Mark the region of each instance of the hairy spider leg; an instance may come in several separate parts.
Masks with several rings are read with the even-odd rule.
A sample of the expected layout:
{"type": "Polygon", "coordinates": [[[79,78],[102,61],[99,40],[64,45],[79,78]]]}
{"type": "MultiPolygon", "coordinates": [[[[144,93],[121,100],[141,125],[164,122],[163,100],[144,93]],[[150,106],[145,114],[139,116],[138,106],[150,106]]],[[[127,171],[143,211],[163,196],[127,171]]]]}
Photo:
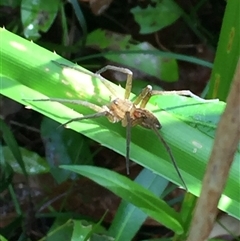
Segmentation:
{"type": "Polygon", "coordinates": [[[163,144],[167,151],[170,156],[171,161],[176,171],[178,176],[182,182],[183,185],[186,190],[188,190],[187,186],[182,176],[176,163],[176,161],[171,150],[171,149],[165,140],[161,135],[157,128],[154,126],[153,125],[152,129],[155,133],[159,139],[163,144]]]}
{"type": "MultiPolygon", "coordinates": [[[[214,102],[218,101],[218,99],[208,100],[203,99],[200,97],[194,94],[190,91],[188,90],[168,91],[164,91],[152,90],[152,88],[149,84],[148,86],[144,88],[140,94],[134,102],[134,104],[139,104],[140,102],[140,108],[145,108],[150,98],[155,95],[177,95],[188,96],[193,98],[201,102],[207,103],[210,102],[214,102]]],[[[171,150],[171,149],[167,143],[158,130],[160,128],[155,128],[157,127],[153,125],[151,129],[153,130],[159,139],[162,142],[169,154],[172,162],[175,168],[177,173],[183,184],[187,191],[187,186],[177,166],[176,161],[171,150]]]]}
{"type": "MultiPolygon", "coordinates": [[[[160,133],[159,130],[161,127],[161,123],[158,129],[156,125],[152,125],[151,128],[154,131],[158,138],[163,144],[170,156],[171,161],[179,177],[182,182],[185,189],[187,190],[187,186],[182,176],[176,163],[176,161],[171,150],[171,149],[165,140],[160,133]]],[[[152,86],[149,85],[144,88],[134,102],[136,105],[140,103],[140,108],[145,108],[145,107],[152,95],[152,86]]]]}
{"type": "MultiPolygon", "coordinates": [[[[102,75],[100,74],[108,70],[112,70],[127,74],[127,79],[125,89],[124,99],[128,99],[130,95],[132,87],[132,75],[133,75],[132,71],[128,69],[110,65],[108,65],[99,70],[93,75],[90,72],[90,75],[94,77],[98,77],[101,81],[114,97],[117,97],[118,95],[116,91],[102,75]]],[[[82,104],[98,112],[94,114],[86,116],[74,118],[63,124],[64,125],[71,123],[69,122],[77,121],[85,119],[96,118],[103,116],[107,116],[109,114],[108,111],[101,111],[104,110],[100,107],[88,102],[84,103],[84,101],[68,101],[68,100],[65,102],[76,104],[82,104]]],[[[128,111],[125,116],[126,120],[124,121],[127,123],[126,128],[126,165],[127,173],[129,176],[129,159],[131,135],[131,119],[130,114],[128,111]]],[[[79,71],[83,71],[75,67],[70,67],[64,64],[59,63],[55,61],[52,61],[55,63],[60,66],[63,66],[69,68],[74,68],[72,69],[79,71]]]]}
{"type": "Polygon", "coordinates": [[[126,133],[126,164],[127,174],[128,176],[130,172],[129,169],[130,152],[130,148],[131,134],[131,119],[129,111],[128,113],[127,111],[126,116],[127,123],[126,130],[127,128],[126,133]]]}
{"type": "Polygon", "coordinates": [[[79,100],[73,100],[57,98],[48,98],[44,99],[24,99],[22,100],[29,101],[27,100],[32,101],[43,101],[54,102],[65,103],[81,105],[89,108],[96,111],[97,112],[102,112],[103,110],[103,108],[87,101],[79,100]]]}
{"type": "Polygon", "coordinates": [[[96,113],[74,118],[60,125],[60,126],[64,126],[72,122],[81,120],[86,119],[96,118],[109,115],[108,114],[108,111],[101,107],[89,102],[80,100],[72,100],[57,98],[51,98],[47,99],[24,99],[22,100],[40,101],[58,102],[61,103],[67,103],[81,105],[89,108],[95,111],[96,111],[96,113]]]}
{"type": "Polygon", "coordinates": [[[107,116],[109,114],[108,111],[101,111],[103,112],[99,112],[92,114],[87,115],[80,117],[78,117],[71,119],[68,121],[60,125],[60,127],[63,126],[65,126],[70,123],[76,121],[84,120],[85,119],[89,119],[98,118],[103,116],[107,116]]]}
{"type": "Polygon", "coordinates": [[[125,88],[125,92],[124,97],[125,99],[129,99],[130,94],[132,89],[132,75],[133,75],[132,71],[126,68],[119,67],[110,65],[108,65],[99,70],[95,73],[101,80],[103,83],[110,91],[113,95],[118,96],[115,90],[116,89],[113,89],[109,83],[105,78],[101,76],[101,72],[102,73],[108,70],[119,71],[117,72],[123,73],[127,75],[127,79],[125,88]]]}
{"type": "Polygon", "coordinates": [[[155,90],[151,91],[151,96],[149,97],[156,95],[174,95],[187,96],[197,100],[200,102],[206,103],[217,102],[220,100],[218,99],[209,99],[207,100],[200,97],[196,95],[189,90],[181,90],[165,91],[164,91],[155,90]]]}
{"type": "MultiPolygon", "coordinates": [[[[111,93],[115,95],[116,97],[118,96],[115,90],[115,89],[112,88],[109,83],[105,78],[101,76],[101,73],[106,72],[104,71],[110,70],[117,71],[123,73],[127,75],[127,79],[125,87],[124,99],[129,99],[131,93],[132,87],[132,77],[133,73],[129,69],[115,66],[109,65],[107,65],[95,73],[100,79],[105,86],[109,89],[111,93]]],[[[130,152],[131,132],[132,123],[131,120],[130,112],[126,112],[125,116],[125,120],[123,120],[126,124],[126,165],[127,173],[129,176],[129,168],[130,152]]]]}
{"type": "MultiPolygon", "coordinates": [[[[128,99],[130,95],[132,87],[132,72],[128,69],[114,66],[108,65],[96,72],[97,76],[98,74],[101,80],[102,78],[107,85],[108,86],[104,85],[110,90],[108,82],[101,76],[101,72],[102,73],[108,70],[112,70],[127,74],[127,78],[125,90],[125,99],[128,99]]],[[[130,149],[131,131],[131,127],[136,125],[139,124],[137,119],[135,120],[131,120],[130,114],[128,111],[125,116],[127,125],[126,128],[126,164],[127,174],[129,174],[129,163],[130,155],[129,157],[130,149]]],[[[163,144],[169,154],[174,167],[175,168],[178,175],[183,184],[187,191],[187,186],[177,166],[175,159],[171,150],[169,146],[162,136],[160,134],[157,130],[161,128],[161,124],[159,124],[158,128],[154,125],[151,126],[151,128],[155,133],[159,139],[163,144]]],[[[148,85],[141,92],[137,97],[134,102],[134,105],[138,105],[140,102],[140,108],[145,108],[145,107],[152,95],[152,86],[148,85]]]]}
{"type": "MultiPolygon", "coordinates": [[[[148,102],[148,100],[152,97],[150,96],[159,95],[175,95],[188,96],[205,103],[212,102],[217,102],[220,100],[218,99],[212,99],[206,100],[196,95],[189,90],[178,90],[168,91],[152,90],[152,88],[149,84],[146,88],[144,88],[140,95],[137,97],[141,99],[138,103],[135,99],[134,104],[138,104],[143,98],[144,100],[141,108],[144,108],[148,102]],[[150,94],[146,99],[141,97],[146,93],[150,94]],[[151,90],[149,92],[148,90],[150,86],[151,90]]],[[[96,77],[97,76],[106,87],[114,96],[118,96],[116,91],[108,82],[105,78],[101,76],[101,72],[102,73],[108,70],[112,70],[127,74],[127,80],[125,90],[125,99],[128,99],[130,95],[132,87],[132,77],[133,73],[129,69],[110,65],[107,65],[98,71],[94,74],[86,70],[86,74],[88,74],[94,77],[96,77]]],[[[71,66],[69,66],[65,64],[59,63],[53,60],[51,61],[59,66],[62,66],[67,68],[71,68],[78,71],[85,72],[77,67],[71,66]]]]}
{"type": "MultiPolygon", "coordinates": [[[[114,66],[108,65],[96,72],[97,75],[99,76],[103,83],[107,83],[105,85],[110,91],[109,84],[100,74],[108,70],[112,70],[127,74],[127,78],[125,90],[125,99],[128,99],[130,95],[132,87],[132,72],[128,69],[114,66]]],[[[129,174],[129,163],[130,155],[129,157],[130,149],[131,131],[131,127],[136,125],[139,124],[137,119],[135,120],[131,120],[130,114],[128,111],[125,116],[127,125],[126,128],[126,164],[127,174],[129,174]]],[[[187,187],[179,170],[172,152],[170,148],[164,139],[157,130],[161,128],[161,124],[159,124],[158,128],[154,125],[151,126],[151,128],[155,133],[159,139],[163,144],[169,154],[174,167],[175,168],[178,175],[183,184],[187,191],[187,187]]],[[[145,108],[145,107],[152,95],[152,86],[148,85],[141,92],[137,97],[134,102],[134,105],[138,105],[140,102],[140,108],[145,108]]]]}
{"type": "Polygon", "coordinates": [[[96,77],[100,79],[101,81],[110,92],[113,96],[117,97],[118,96],[116,91],[102,75],[101,77],[101,73],[102,73],[109,69],[116,70],[114,69],[119,67],[111,66],[109,65],[105,67],[104,67],[95,73],[95,74],[89,71],[81,69],[77,66],[69,66],[65,64],[57,62],[57,61],[52,60],[52,62],[61,67],[72,69],[73,69],[77,71],[85,73],[93,77],[96,77]],[[110,66],[111,67],[107,67],[109,66],[110,66]]]}
{"type": "Polygon", "coordinates": [[[149,99],[150,99],[152,90],[152,86],[151,85],[147,85],[141,92],[137,97],[135,101],[134,102],[135,105],[138,105],[140,102],[140,108],[145,108],[147,103],[148,103],[149,99]]]}
{"type": "Polygon", "coordinates": [[[187,90],[180,90],[168,91],[152,90],[152,86],[148,85],[148,86],[144,88],[134,102],[136,105],[140,103],[140,108],[145,108],[151,97],[155,95],[175,95],[188,96],[201,102],[207,103],[211,102],[215,102],[219,101],[218,99],[214,99],[206,100],[192,93],[191,91],[187,90]]]}

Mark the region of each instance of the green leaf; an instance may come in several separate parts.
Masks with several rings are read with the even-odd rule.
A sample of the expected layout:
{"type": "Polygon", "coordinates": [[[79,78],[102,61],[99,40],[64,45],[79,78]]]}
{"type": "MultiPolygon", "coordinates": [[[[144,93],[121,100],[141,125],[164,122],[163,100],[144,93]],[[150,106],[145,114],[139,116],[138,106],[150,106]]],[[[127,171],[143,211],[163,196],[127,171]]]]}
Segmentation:
{"type": "MultiPolygon", "coordinates": [[[[136,235],[138,231],[145,221],[148,215],[137,207],[128,202],[123,200],[120,205],[115,216],[113,221],[108,231],[111,236],[115,237],[115,241],[120,240],[132,240],[135,235],[136,235]]],[[[163,192],[168,184],[167,180],[155,174],[147,169],[143,169],[134,181],[138,183],[150,191],[154,194],[159,197],[163,192]]]]}
{"type": "Polygon", "coordinates": [[[197,199],[196,196],[195,196],[190,193],[186,193],[184,197],[184,199],[182,203],[181,210],[181,216],[184,224],[184,228],[185,232],[181,235],[180,236],[180,237],[176,235],[173,237],[177,240],[187,240],[187,236],[189,232],[189,230],[191,226],[192,218],[194,213],[194,209],[196,204],[197,199]]]}
{"type": "MultiPolygon", "coordinates": [[[[3,138],[8,147],[12,154],[15,160],[21,168],[22,172],[27,178],[28,174],[26,171],[25,164],[23,160],[22,155],[20,151],[20,149],[18,145],[12,132],[8,126],[6,125],[4,121],[0,119],[0,130],[3,134],[3,138]]],[[[2,151],[4,154],[3,150],[2,151]]],[[[0,90],[1,92],[1,88],[0,90]]]]}
{"type": "Polygon", "coordinates": [[[108,54],[104,57],[116,63],[120,63],[122,65],[131,67],[137,69],[157,78],[170,82],[173,82],[179,79],[178,72],[178,67],[176,59],[168,57],[164,57],[157,54],[158,50],[150,44],[146,42],[138,43],[139,44],[134,43],[130,35],[123,35],[116,33],[99,29],[89,34],[87,38],[86,46],[93,48],[98,49],[105,52],[106,49],[113,50],[120,50],[119,54],[108,54]],[[130,54],[134,52],[138,51],[138,54],[130,54]],[[121,53],[121,51],[126,51],[126,53],[121,53]],[[147,54],[149,50],[151,53],[147,54]]]}
{"type": "Polygon", "coordinates": [[[57,240],[60,241],[71,240],[71,238],[73,230],[73,220],[69,219],[68,221],[65,217],[57,217],[54,221],[53,225],[51,227],[48,231],[46,238],[49,241],[53,241],[57,240]]]}
{"type": "Polygon", "coordinates": [[[240,23],[239,19],[240,9],[240,0],[233,0],[231,1],[227,1],[227,3],[222,25],[222,26],[218,43],[218,46],[214,63],[213,70],[211,75],[209,91],[208,92],[208,96],[212,98],[218,98],[225,101],[228,95],[228,94],[234,74],[237,63],[240,57],[240,49],[239,45],[240,39],[240,23]]]}
{"type": "Polygon", "coordinates": [[[0,5],[1,6],[7,6],[12,8],[16,8],[16,7],[20,6],[21,2],[21,0],[1,0],[0,5]]]}
{"type": "MultiPolygon", "coordinates": [[[[78,116],[81,114],[88,114],[94,112],[85,107],[77,105],[65,105],[53,102],[43,102],[25,101],[22,99],[35,99],[52,97],[56,97],[68,99],[79,99],[84,100],[101,105],[109,102],[110,93],[103,85],[99,79],[95,78],[92,74],[80,67],[80,71],[67,68],[61,68],[51,61],[54,60],[72,66],[71,62],[65,60],[59,56],[48,51],[1,28],[0,31],[2,48],[0,49],[2,58],[0,69],[1,85],[0,93],[20,103],[31,106],[35,110],[61,123],[78,116]]],[[[173,114],[167,111],[161,111],[158,106],[154,105],[157,99],[163,106],[167,106],[163,96],[155,96],[146,107],[152,111],[161,122],[163,127],[160,132],[171,148],[181,173],[188,187],[189,192],[197,196],[199,195],[203,176],[213,143],[213,137],[204,133],[196,128],[193,124],[190,125],[173,114]]],[[[171,162],[167,152],[154,133],[140,127],[132,128],[132,134],[130,158],[137,163],[179,185],[182,185],[171,162]]],[[[80,122],[71,123],[69,127],[79,132],[109,148],[125,156],[126,152],[126,129],[119,124],[112,124],[105,118],[96,118],[98,119],[84,120],[80,122]]],[[[238,152],[230,172],[228,181],[218,207],[235,217],[240,218],[239,207],[239,181],[240,172],[239,168],[240,162],[240,154],[238,152]]],[[[216,103],[199,103],[198,101],[183,97],[177,96],[173,96],[176,105],[180,108],[180,106],[188,106],[191,102],[191,108],[196,109],[200,106],[206,106],[210,109],[215,109],[224,104],[220,102],[216,103]]],[[[121,87],[111,84],[116,89],[119,96],[123,97],[124,91],[121,87]]],[[[207,116],[207,112],[201,115],[207,116]]]]}
{"type": "Polygon", "coordinates": [[[0,241],[9,241],[1,235],[0,236],[0,241]]]}
{"type": "MultiPolygon", "coordinates": [[[[29,175],[33,175],[40,174],[44,173],[49,172],[49,167],[45,159],[41,158],[37,153],[33,152],[30,151],[24,148],[19,147],[20,153],[21,151],[22,158],[26,171],[29,175]]],[[[19,164],[14,157],[9,147],[8,146],[4,146],[6,147],[3,147],[3,154],[6,162],[13,168],[14,172],[21,173],[23,173],[22,169],[19,164]]]]}
{"type": "Polygon", "coordinates": [[[162,109],[172,114],[189,125],[209,136],[214,139],[216,127],[225,108],[225,102],[218,102],[217,104],[203,103],[198,103],[193,99],[186,99],[185,97],[173,96],[165,96],[160,100],[153,96],[151,101],[157,105],[162,109]],[[183,102],[187,101],[187,103],[183,102]]]}
{"type": "Polygon", "coordinates": [[[83,241],[87,240],[87,239],[89,235],[92,231],[93,227],[92,227],[93,225],[82,220],[73,220],[73,231],[71,239],[71,241],[83,241]]]}
{"type": "Polygon", "coordinates": [[[60,0],[51,1],[45,0],[39,0],[37,4],[34,1],[30,0],[22,0],[21,5],[21,18],[24,29],[24,35],[28,38],[34,40],[38,39],[40,36],[40,31],[43,32],[47,32],[51,26],[57,14],[60,2],[60,0]]]}
{"type": "Polygon", "coordinates": [[[12,168],[6,161],[3,154],[3,147],[4,146],[0,145],[0,157],[1,155],[0,164],[0,193],[1,193],[6,189],[7,189],[10,184],[11,184],[13,176],[14,173],[12,168]]]}
{"type": "Polygon", "coordinates": [[[67,171],[63,170],[58,167],[59,165],[70,164],[92,164],[92,159],[88,144],[86,142],[86,138],[83,136],[72,130],[65,128],[64,127],[60,128],[58,123],[48,118],[44,118],[41,124],[41,137],[44,141],[46,157],[47,161],[50,166],[50,171],[56,181],[59,183],[66,181],[69,177],[74,178],[75,176],[67,171]]]}
{"type": "Polygon", "coordinates": [[[73,220],[73,224],[74,224],[73,228],[73,232],[72,236],[71,241],[85,241],[89,240],[94,241],[92,240],[103,241],[113,241],[114,239],[110,237],[100,235],[96,234],[97,232],[101,233],[105,233],[105,230],[101,227],[101,223],[102,223],[107,213],[107,210],[106,212],[97,223],[92,223],[82,220],[73,220]]]}
{"type": "Polygon", "coordinates": [[[155,5],[154,7],[150,6],[150,5],[146,8],[141,8],[138,6],[134,8],[132,8],[131,12],[133,13],[135,20],[140,26],[140,33],[143,34],[148,34],[159,31],[160,30],[170,25],[178,19],[181,15],[182,11],[180,7],[172,0],[163,0],[159,1],[154,1],[155,5]]]}
{"type": "Polygon", "coordinates": [[[179,234],[183,233],[181,219],[178,213],[171,208],[163,201],[153,194],[148,190],[144,188],[140,185],[119,174],[109,170],[101,168],[90,166],[60,166],[63,168],[80,174],[89,178],[99,184],[107,188],[125,200],[129,201],[150,216],[167,227],[179,234]]]}

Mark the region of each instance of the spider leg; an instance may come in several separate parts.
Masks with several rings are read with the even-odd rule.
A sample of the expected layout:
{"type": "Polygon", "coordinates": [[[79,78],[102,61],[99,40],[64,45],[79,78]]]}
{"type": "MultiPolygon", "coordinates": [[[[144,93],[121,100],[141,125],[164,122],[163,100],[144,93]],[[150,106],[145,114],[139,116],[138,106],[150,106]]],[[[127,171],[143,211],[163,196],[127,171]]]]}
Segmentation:
{"type": "Polygon", "coordinates": [[[101,74],[102,73],[108,70],[115,70],[119,71],[118,68],[122,69],[120,67],[112,66],[110,65],[106,66],[99,70],[94,74],[92,72],[82,69],[78,68],[78,66],[69,66],[65,64],[60,63],[56,61],[52,60],[52,62],[61,67],[73,69],[77,71],[85,73],[93,77],[96,77],[100,79],[101,81],[110,92],[113,96],[118,96],[116,90],[109,84],[108,80],[104,78],[101,74]]]}
{"type": "Polygon", "coordinates": [[[109,115],[108,114],[108,111],[104,111],[100,112],[84,116],[74,118],[60,125],[59,127],[64,126],[65,126],[70,123],[73,122],[82,120],[87,119],[91,119],[100,117],[105,116],[109,115]]]}
{"type": "Polygon", "coordinates": [[[69,66],[65,64],[59,63],[56,61],[52,60],[52,62],[61,67],[69,68],[74,69],[74,70],[83,72],[93,77],[98,77],[101,81],[111,93],[113,96],[117,97],[118,95],[115,89],[109,84],[108,80],[104,78],[101,74],[102,73],[108,70],[112,70],[127,74],[127,78],[125,90],[125,94],[124,98],[127,99],[129,98],[132,88],[132,75],[133,75],[132,71],[126,68],[119,67],[110,65],[108,65],[99,70],[94,74],[88,71],[85,71],[74,66],[69,66]]]}
{"type": "Polygon", "coordinates": [[[140,108],[145,108],[150,98],[155,95],[176,95],[187,96],[192,97],[192,98],[204,103],[214,102],[218,102],[219,101],[218,99],[214,99],[206,100],[192,93],[191,91],[187,90],[182,90],[166,91],[152,90],[152,88],[149,84],[148,86],[144,88],[140,94],[134,102],[136,105],[140,103],[140,108]]]}
{"type": "Polygon", "coordinates": [[[163,144],[170,156],[171,160],[172,163],[182,183],[185,189],[188,190],[187,186],[179,170],[174,157],[170,147],[169,146],[165,140],[161,135],[156,127],[153,126],[152,129],[155,133],[159,139],[163,144]]]}
{"type": "Polygon", "coordinates": [[[129,158],[130,153],[130,149],[131,135],[131,120],[130,113],[128,112],[126,112],[126,118],[127,122],[126,131],[126,165],[127,175],[129,175],[129,162],[130,156],[129,158]]]}
{"type": "Polygon", "coordinates": [[[210,102],[216,102],[220,101],[218,99],[214,99],[206,100],[192,93],[191,91],[187,90],[182,90],[166,91],[162,91],[154,90],[151,92],[151,96],[156,95],[175,95],[188,96],[201,102],[207,103],[210,102]]]}
{"type": "Polygon", "coordinates": [[[89,108],[97,112],[97,113],[92,114],[75,118],[72,119],[60,125],[59,127],[64,126],[70,123],[75,121],[79,121],[85,119],[89,119],[96,118],[104,116],[106,116],[110,113],[108,111],[103,108],[105,107],[101,107],[89,102],[80,100],[72,100],[57,98],[51,98],[47,99],[24,99],[22,100],[29,101],[46,101],[63,103],[76,104],[84,106],[89,108]]]}
{"type": "Polygon", "coordinates": [[[145,108],[145,107],[149,100],[151,96],[152,91],[152,87],[151,85],[147,85],[141,92],[137,97],[134,102],[135,105],[138,105],[140,102],[140,108],[145,108]]]}
{"type": "Polygon", "coordinates": [[[81,105],[89,108],[97,112],[102,112],[103,110],[103,108],[92,103],[86,101],[78,100],[72,100],[57,98],[49,98],[47,99],[22,99],[25,101],[45,101],[54,102],[65,103],[81,105]]]}
{"type": "Polygon", "coordinates": [[[66,64],[60,63],[54,60],[51,60],[51,62],[52,62],[58,66],[62,68],[68,68],[73,69],[77,71],[82,72],[89,75],[93,76],[95,75],[91,72],[82,68],[81,70],[77,65],[73,66],[70,66],[66,64]]]}
{"type": "Polygon", "coordinates": [[[116,92],[110,85],[106,79],[101,76],[101,72],[102,73],[108,70],[112,70],[117,71],[123,73],[127,75],[127,79],[126,83],[125,92],[124,98],[127,99],[129,98],[131,92],[132,86],[132,77],[133,73],[129,69],[115,66],[109,65],[106,66],[99,70],[95,73],[101,80],[103,84],[107,87],[114,96],[118,96],[116,92]]]}
{"type": "MultiPolygon", "coordinates": [[[[159,131],[156,126],[157,125],[152,125],[151,128],[154,131],[158,138],[163,144],[169,154],[174,167],[179,177],[182,182],[185,189],[187,190],[187,186],[179,170],[172,152],[169,146],[159,132],[159,131]]],[[[133,103],[136,105],[140,103],[140,108],[145,108],[145,107],[152,95],[152,88],[149,84],[148,86],[144,88],[140,94],[133,103]]],[[[132,122],[132,126],[133,125],[137,123],[132,122]]]]}

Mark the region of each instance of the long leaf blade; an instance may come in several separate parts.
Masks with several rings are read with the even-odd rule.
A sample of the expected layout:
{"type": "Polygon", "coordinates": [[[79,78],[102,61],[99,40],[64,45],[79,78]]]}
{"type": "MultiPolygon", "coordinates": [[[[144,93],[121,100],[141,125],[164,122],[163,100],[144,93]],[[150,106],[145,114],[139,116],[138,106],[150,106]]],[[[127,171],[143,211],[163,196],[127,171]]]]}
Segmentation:
{"type": "Polygon", "coordinates": [[[151,217],[158,221],[167,227],[173,230],[179,234],[183,233],[180,215],[176,212],[163,201],[149,191],[150,190],[145,189],[140,185],[117,173],[109,170],[97,167],[89,166],[73,166],[75,165],[69,166],[63,165],[62,168],[75,172],[89,178],[99,184],[105,187],[122,198],[130,202],[141,209],[151,217]]]}

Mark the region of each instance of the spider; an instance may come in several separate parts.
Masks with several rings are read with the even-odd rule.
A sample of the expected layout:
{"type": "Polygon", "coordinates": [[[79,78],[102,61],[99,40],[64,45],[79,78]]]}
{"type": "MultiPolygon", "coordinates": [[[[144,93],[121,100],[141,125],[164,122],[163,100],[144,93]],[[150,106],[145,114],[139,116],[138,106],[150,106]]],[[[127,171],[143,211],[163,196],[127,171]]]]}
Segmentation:
{"type": "MultiPolygon", "coordinates": [[[[173,91],[162,91],[152,90],[152,86],[147,85],[136,98],[134,101],[129,100],[130,95],[132,88],[132,79],[133,73],[129,69],[110,65],[107,65],[92,75],[99,78],[101,81],[111,93],[114,97],[108,104],[101,106],[91,103],[87,101],[79,100],[71,100],[55,98],[43,99],[35,99],[30,101],[53,101],[65,103],[78,104],[89,108],[95,111],[96,113],[91,114],[71,119],[60,126],[65,126],[70,123],[75,121],[79,121],[84,119],[88,119],[97,118],[105,116],[112,123],[121,122],[122,126],[126,128],[126,166],[127,174],[129,174],[129,160],[131,133],[131,128],[137,125],[139,125],[145,128],[150,129],[154,131],[158,138],[163,144],[169,154],[174,167],[184,187],[187,191],[187,186],[177,166],[175,159],[171,150],[167,143],[161,135],[159,131],[162,127],[161,123],[159,121],[154,115],[153,113],[145,108],[150,98],[155,95],[163,95],[176,94],[180,95],[189,96],[204,102],[215,101],[213,100],[205,100],[195,95],[191,92],[187,90],[173,91]],[[125,89],[124,98],[117,97],[118,95],[116,91],[109,83],[101,74],[108,70],[117,71],[123,73],[127,75],[127,79],[125,89]]],[[[72,68],[76,70],[83,71],[75,67],[70,67],[66,65],[53,61],[53,62],[62,67],[72,68]]]]}

